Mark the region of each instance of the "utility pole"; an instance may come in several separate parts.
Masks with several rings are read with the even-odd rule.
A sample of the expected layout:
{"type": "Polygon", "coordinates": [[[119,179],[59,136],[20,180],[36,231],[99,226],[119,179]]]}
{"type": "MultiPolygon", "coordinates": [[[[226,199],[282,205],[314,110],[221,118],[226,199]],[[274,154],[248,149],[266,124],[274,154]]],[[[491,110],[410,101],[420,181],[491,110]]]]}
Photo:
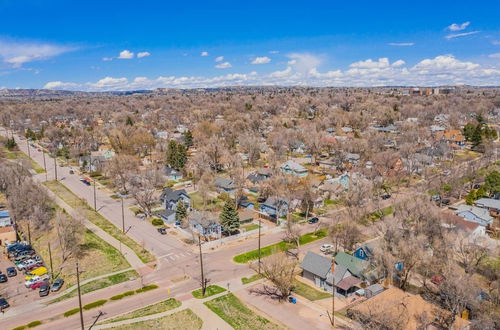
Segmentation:
{"type": "Polygon", "coordinates": [[[51,276],[52,280],[54,279],[53,268],[52,256],[51,251],[51,247],[50,242],[48,242],[48,246],[49,258],[50,264],[51,276]]]}
{"type": "Polygon", "coordinates": [[[204,273],[203,260],[201,244],[201,239],[199,234],[198,236],[199,253],[200,261],[201,274],[202,292],[202,296],[205,296],[206,285],[205,280],[204,273]]]}
{"type": "Polygon", "coordinates": [[[54,155],[54,164],[55,178],[56,182],[58,180],[57,175],[57,164],[56,157],[58,156],[54,155]]]}
{"type": "Polygon", "coordinates": [[[125,235],[125,229],[124,212],[124,200],[122,196],[121,199],[121,205],[122,221],[122,231],[125,235]]]}
{"type": "Polygon", "coordinates": [[[48,175],[46,163],[45,152],[42,148],[43,161],[45,173],[46,179],[47,182],[48,180],[48,175]]]}
{"type": "MultiPolygon", "coordinates": [[[[335,307],[335,283],[333,278],[332,283],[332,306],[331,315],[327,312],[330,319],[330,320],[332,327],[335,327],[335,321],[334,317],[335,307]]],[[[332,260],[331,269],[332,275],[334,274],[335,266],[335,262],[333,257],[332,256],[332,260]]]]}
{"type": "Polygon", "coordinates": [[[106,314],[105,312],[99,311],[99,314],[93,318],[95,318],[95,320],[91,326],[90,326],[88,330],[91,330],[95,324],[96,324],[100,317],[106,314]]]}
{"type": "Polygon", "coordinates": [[[29,220],[27,224],[28,228],[28,240],[31,246],[31,238],[30,223],[31,221],[29,220]]]}
{"type": "Polygon", "coordinates": [[[81,297],[81,293],[79,275],[79,266],[77,261],[76,264],[76,269],[77,285],[78,289],[79,307],[80,319],[81,325],[81,329],[84,330],[85,330],[84,325],[83,314],[81,297]]]}
{"type": "Polygon", "coordinates": [[[258,274],[262,273],[261,272],[261,219],[259,215],[259,220],[258,237],[258,274]]]}

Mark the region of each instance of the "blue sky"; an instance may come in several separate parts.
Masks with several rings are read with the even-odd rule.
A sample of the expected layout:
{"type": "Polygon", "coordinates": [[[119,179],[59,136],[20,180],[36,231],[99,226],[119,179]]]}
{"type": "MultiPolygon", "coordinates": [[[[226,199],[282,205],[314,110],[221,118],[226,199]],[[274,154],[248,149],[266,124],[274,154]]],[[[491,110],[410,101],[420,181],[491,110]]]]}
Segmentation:
{"type": "Polygon", "coordinates": [[[421,85],[461,84],[484,85],[500,85],[500,1],[422,1],[412,2],[390,1],[230,1],[195,1],[187,2],[153,1],[132,2],[118,1],[34,1],[0,0],[0,88],[42,88],[92,90],[120,90],[178,86],[183,88],[265,84],[327,86],[421,85]]]}

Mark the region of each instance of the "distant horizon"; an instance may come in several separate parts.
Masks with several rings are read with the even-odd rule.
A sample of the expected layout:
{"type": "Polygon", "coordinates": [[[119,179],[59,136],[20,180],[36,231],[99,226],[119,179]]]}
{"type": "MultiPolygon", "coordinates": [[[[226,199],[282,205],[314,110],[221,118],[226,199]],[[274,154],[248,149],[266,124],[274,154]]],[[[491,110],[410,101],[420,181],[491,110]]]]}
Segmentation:
{"type": "Polygon", "coordinates": [[[121,91],[163,88],[214,88],[232,85],[247,86],[261,85],[334,87],[409,86],[431,86],[465,84],[476,86],[500,86],[500,2],[475,1],[473,6],[463,2],[421,0],[418,13],[414,7],[393,2],[353,4],[324,1],[305,4],[301,1],[255,1],[250,5],[223,0],[210,3],[195,1],[184,3],[153,1],[144,6],[110,0],[105,3],[89,0],[85,7],[59,0],[49,2],[27,1],[0,1],[1,28],[0,39],[0,88],[44,89],[82,91],[121,91]]]}

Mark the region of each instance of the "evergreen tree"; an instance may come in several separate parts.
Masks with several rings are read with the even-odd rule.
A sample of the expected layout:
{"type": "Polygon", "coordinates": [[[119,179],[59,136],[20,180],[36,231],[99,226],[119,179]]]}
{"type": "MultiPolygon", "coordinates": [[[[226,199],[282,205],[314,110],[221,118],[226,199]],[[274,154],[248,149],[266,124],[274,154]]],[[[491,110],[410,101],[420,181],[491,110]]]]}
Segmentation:
{"type": "Polygon", "coordinates": [[[17,144],[14,139],[15,138],[8,138],[5,144],[5,147],[10,151],[14,150],[17,146],[17,144]]]}
{"type": "Polygon", "coordinates": [[[492,171],[486,176],[485,181],[484,188],[492,195],[500,193],[500,172],[496,171],[492,171]]]}
{"type": "Polygon", "coordinates": [[[475,125],[471,123],[467,123],[464,127],[463,131],[464,137],[465,137],[467,141],[471,141],[476,127],[475,126],[475,125]]]}
{"type": "Polygon", "coordinates": [[[480,145],[482,141],[482,129],[481,124],[478,124],[475,128],[471,137],[471,141],[474,147],[476,147],[480,145]]]}
{"type": "Polygon", "coordinates": [[[173,140],[170,140],[168,146],[166,158],[166,161],[169,166],[175,169],[179,170],[183,169],[187,161],[187,150],[185,146],[173,140]]]}
{"type": "Polygon", "coordinates": [[[187,210],[185,204],[183,200],[179,200],[179,201],[176,208],[175,214],[175,218],[177,222],[181,222],[182,223],[187,216],[187,210]]]}
{"type": "Polygon", "coordinates": [[[135,125],[134,124],[134,123],[131,117],[129,116],[127,116],[126,121],[126,125],[131,126],[135,125]]]}
{"type": "Polygon", "coordinates": [[[184,136],[184,143],[187,148],[191,147],[193,144],[193,139],[192,132],[189,130],[183,134],[184,136]]]}
{"type": "Polygon", "coordinates": [[[236,209],[234,200],[227,200],[219,217],[221,226],[230,233],[235,233],[240,227],[240,222],[239,215],[236,209]]]}

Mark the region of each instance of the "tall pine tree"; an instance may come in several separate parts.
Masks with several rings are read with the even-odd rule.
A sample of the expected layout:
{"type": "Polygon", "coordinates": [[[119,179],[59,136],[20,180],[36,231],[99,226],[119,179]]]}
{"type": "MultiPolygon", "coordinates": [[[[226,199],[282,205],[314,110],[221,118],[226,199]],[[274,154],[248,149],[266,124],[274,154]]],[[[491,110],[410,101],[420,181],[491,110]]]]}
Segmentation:
{"type": "Polygon", "coordinates": [[[187,161],[187,150],[184,145],[173,140],[170,140],[168,146],[166,160],[168,165],[173,168],[179,170],[183,169],[187,161]]]}
{"type": "Polygon", "coordinates": [[[236,209],[234,201],[230,199],[228,199],[225,204],[221,213],[219,217],[221,226],[229,233],[233,233],[240,229],[240,222],[239,215],[236,209]]]}
{"type": "Polygon", "coordinates": [[[183,134],[184,136],[184,143],[187,148],[191,147],[193,144],[193,138],[192,134],[190,130],[188,130],[183,134]]]}

